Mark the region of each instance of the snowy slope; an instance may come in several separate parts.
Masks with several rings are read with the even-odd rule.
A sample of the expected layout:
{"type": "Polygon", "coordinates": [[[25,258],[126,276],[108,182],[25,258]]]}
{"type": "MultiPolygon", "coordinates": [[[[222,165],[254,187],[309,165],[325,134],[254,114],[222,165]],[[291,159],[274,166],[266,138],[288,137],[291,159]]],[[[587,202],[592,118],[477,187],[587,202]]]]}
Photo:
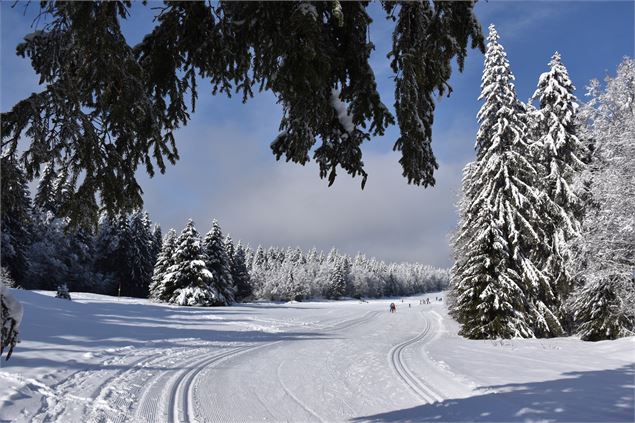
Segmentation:
{"type": "Polygon", "coordinates": [[[445,306],[431,298],[432,305],[419,305],[419,297],[399,301],[397,314],[388,313],[388,300],[291,303],[283,304],[265,303],[219,308],[193,308],[158,305],[143,300],[74,293],[72,302],[52,298],[52,292],[13,291],[25,308],[21,339],[10,361],[3,361],[0,371],[0,421],[104,422],[257,421],[633,421],[635,338],[588,344],[572,337],[547,340],[469,341],[456,336],[457,326],[447,316],[445,306]]]}

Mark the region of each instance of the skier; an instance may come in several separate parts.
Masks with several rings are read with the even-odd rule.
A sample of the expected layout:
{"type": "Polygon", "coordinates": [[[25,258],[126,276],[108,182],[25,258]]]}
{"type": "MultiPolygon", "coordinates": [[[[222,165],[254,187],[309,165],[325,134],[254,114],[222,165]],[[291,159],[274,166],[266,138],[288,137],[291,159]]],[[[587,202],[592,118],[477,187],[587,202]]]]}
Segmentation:
{"type": "Polygon", "coordinates": [[[391,303],[390,306],[390,311],[391,313],[395,313],[396,311],[396,307],[395,303],[391,303]]]}
{"type": "Polygon", "coordinates": [[[408,304],[409,308],[411,308],[411,304],[409,302],[408,304]]]}

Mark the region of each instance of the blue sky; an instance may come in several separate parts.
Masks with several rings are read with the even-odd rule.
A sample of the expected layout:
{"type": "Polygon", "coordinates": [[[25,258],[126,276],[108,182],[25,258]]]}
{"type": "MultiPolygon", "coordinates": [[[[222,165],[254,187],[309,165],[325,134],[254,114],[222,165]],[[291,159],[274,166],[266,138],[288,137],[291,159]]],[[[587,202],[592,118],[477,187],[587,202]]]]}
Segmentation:
{"type": "MultiPolygon", "coordinates": [[[[438,103],[433,134],[433,148],[440,164],[436,187],[425,189],[407,185],[392,147],[398,133],[396,126],[364,146],[364,160],[370,176],[365,190],[360,191],[360,179],[352,179],[342,172],[332,187],[318,177],[317,167],[312,163],[305,167],[276,161],[268,146],[277,133],[281,111],[270,93],[259,94],[245,105],[237,98],[211,97],[200,84],[200,101],[189,125],[175,134],[182,159],[165,173],[151,179],[139,172],[147,211],[166,230],[172,226],[180,231],[189,217],[193,217],[200,232],[209,230],[212,218],[217,218],[226,233],[251,244],[329,248],[334,246],[348,253],[362,252],[387,260],[420,262],[446,266],[451,263],[447,234],[456,226],[455,202],[458,194],[462,167],[475,156],[473,150],[483,57],[479,51],[471,50],[462,73],[455,71],[450,81],[454,91],[450,98],[444,98],[438,103]]],[[[496,25],[516,78],[517,93],[523,101],[530,97],[540,74],[545,71],[553,51],[559,51],[577,90],[578,99],[584,100],[584,88],[590,79],[612,74],[624,56],[633,56],[635,11],[633,1],[488,1],[476,5],[476,12],[485,31],[491,22],[496,25]]],[[[38,80],[27,61],[15,56],[15,45],[30,31],[37,8],[33,3],[25,11],[24,3],[2,2],[0,6],[2,38],[0,48],[0,104],[2,112],[9,110],[14,103],[37,89],[38,80]]],[[[370,35],[377,48],[371,59],[383,102],[392,109],[394,86],[386,57],[391,41],[392,24],[385,20],[377,3],[370,8],[374,20],[370,35]]],[[[135,4],[134,18],[124,24],[127,36],[134,43],[152,26],[150,8],[135,4]]]]}

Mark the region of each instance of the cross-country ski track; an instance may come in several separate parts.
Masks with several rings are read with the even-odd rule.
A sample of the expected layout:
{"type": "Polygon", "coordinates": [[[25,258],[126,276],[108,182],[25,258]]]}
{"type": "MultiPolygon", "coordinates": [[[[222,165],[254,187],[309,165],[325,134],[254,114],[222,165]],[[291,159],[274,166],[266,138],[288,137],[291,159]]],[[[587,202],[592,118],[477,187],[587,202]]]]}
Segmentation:
{"type": "Polygon", "coordinates": [[[469,341],[458,336],[456,323],[450,319],[440,293],[406,298],[363,302],[359,300],[245,304],[221,308],[193,308],[159,305],[136,299],[119,299],[90,294],[74,294],[74,301],[61,303],[47,292],[15,291],[25,306],[23,338],[10,362],[3,362],[0,371],[0,421],[31,422],[190,422],[317,421],[633,421],[633,337],[613,342],[585,343],[573,337],[547,340],[469,341]],[[397,313],[389,313],[389,302],[397,303],[397,313]],[[419,304],[428,297],[431,303],[419,304]]]}

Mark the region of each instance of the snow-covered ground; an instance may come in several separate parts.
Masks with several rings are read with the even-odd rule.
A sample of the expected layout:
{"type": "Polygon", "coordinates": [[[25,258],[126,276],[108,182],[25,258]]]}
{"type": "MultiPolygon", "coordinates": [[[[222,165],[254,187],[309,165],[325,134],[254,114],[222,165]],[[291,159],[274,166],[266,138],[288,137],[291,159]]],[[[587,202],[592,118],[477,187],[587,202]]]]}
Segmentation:
{"type": "Polygon", "coordinates": [[[573,338],[543,340],[469,341],[456,336],[457,326],[448,316],[443,302],[435,302],[436,294],[405,299],[395,314],[388,313],[389,300],[291,303],[283,304],[265,303],[219,308],[193,308],[158,305],[143,300],[74,293],[72,302],[53,298],[53,292],[13,291],[25,307],[21,341],[9,362],[2,361],[0,372],[0,421],[57,422],[304,421],[634,421],[635,338],[589,344],[573,338]],[[431,304],[420,305],[418,299],[431,297],[431,304]]]}

